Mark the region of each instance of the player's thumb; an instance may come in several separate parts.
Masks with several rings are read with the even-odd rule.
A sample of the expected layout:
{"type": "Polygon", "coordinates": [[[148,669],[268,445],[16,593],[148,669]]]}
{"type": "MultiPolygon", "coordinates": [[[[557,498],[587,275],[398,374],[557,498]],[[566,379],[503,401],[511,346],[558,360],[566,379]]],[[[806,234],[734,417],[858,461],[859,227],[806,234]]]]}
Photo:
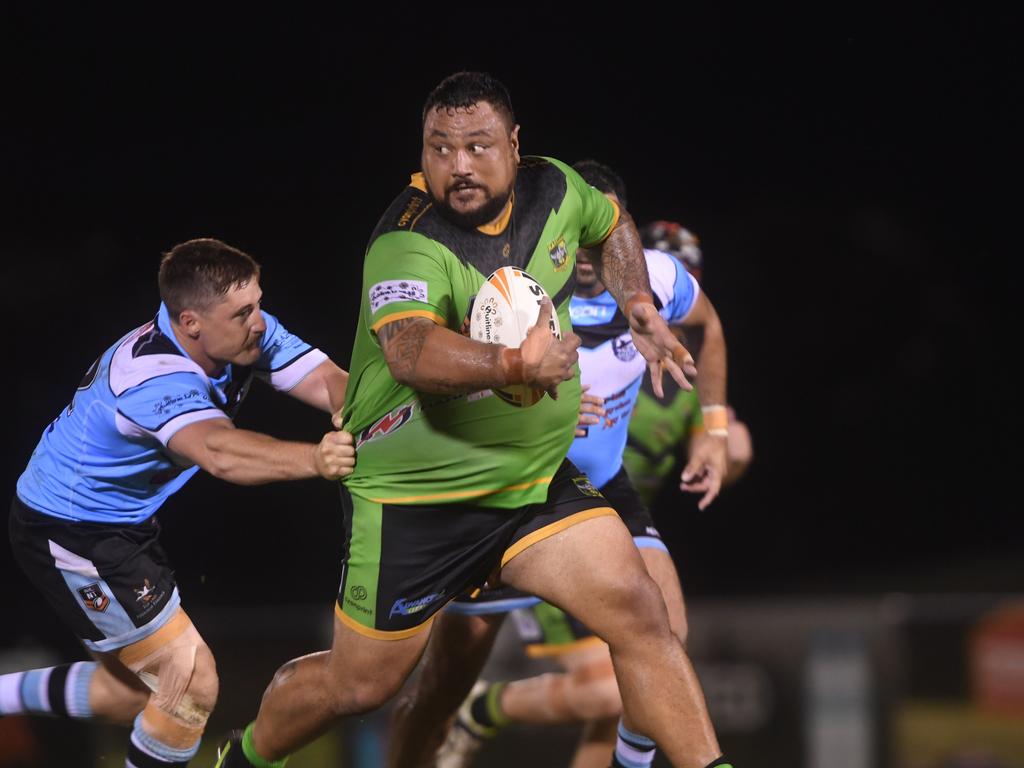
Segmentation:
{"type": "Polygon", "coordinates": [[[537,321],[534,327],[547,329],[550,324],[553,313],[553,304],[551,300],[548,296],[544,296],[541,301],[537,321]]]}

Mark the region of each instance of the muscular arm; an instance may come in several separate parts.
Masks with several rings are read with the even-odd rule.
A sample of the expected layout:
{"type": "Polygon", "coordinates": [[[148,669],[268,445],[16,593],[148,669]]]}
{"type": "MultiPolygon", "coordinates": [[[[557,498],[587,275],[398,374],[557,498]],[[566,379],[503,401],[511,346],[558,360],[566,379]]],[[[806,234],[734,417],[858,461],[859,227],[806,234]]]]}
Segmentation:
{"type": "Polygon", "coordinates": [[[722,325],[715,309],[706,294],[702,291],[692,309],[681,322],[681,326],[700,326],[703,330],[703,340],[696,363],[697,371],[696,384],[701,405],[726,404],[726,380],[727,376],[726,347],[722,325]]]}
{"type": "Polygon", "coordinates": [[[502,362],[504,346],[478,342],[442,327],[424,317],[409,317],[385,324],[377,332],[378,340],[392,375],[397,382],[419,391],[440,394],[455,394],[472,392],[510,384],[508,372],[502,362]]]}
{"type": "Polygon", "coordinates": [[[612,232],[598,248],[588,250],[600,280],[616,300],[625,314],[628,300],[637,294],[652,294],[647,267],[639,234],[631,217],[626,210],[622,209],[617,223],[612,232]]]}
{"type": "Polygon", "coordinates": [[[442,394],[457,394],[521,383],[539,387],[557,398],[557,384],[574,378],[579,338],[568,332],[559,340],[550,333],[549,323],[554,311],[550,298],[543,297],[537,319],[518,349],[474,341],[437,325],[428,319],[417,317],[406,318],[385,324],[376,332],[390,370],[395,380],[418,391],[442,394]]]}
{"type": "Polygon", "coordinates": [[[236,484],[253,485],[282,480],[295,480],[321,476],[330,478],[348,474],[354,464],[354,453],[351,436],[342,432],[329,432],[319,444],[277,440],[265,434],[235,428],[230,419],[216,418],[197,422],[187,425],[174,434],[168,443],[168,449],[183,463],[195,464],[216,477],[236,484]]]}
{"type": "Polygon", "coordinates": [[[349,374],[330,360],[326,360],[309,373],[303,380],[289,391],[289,395],[311,406],[333,414],[338,412],[344,405],[349,374]]]}

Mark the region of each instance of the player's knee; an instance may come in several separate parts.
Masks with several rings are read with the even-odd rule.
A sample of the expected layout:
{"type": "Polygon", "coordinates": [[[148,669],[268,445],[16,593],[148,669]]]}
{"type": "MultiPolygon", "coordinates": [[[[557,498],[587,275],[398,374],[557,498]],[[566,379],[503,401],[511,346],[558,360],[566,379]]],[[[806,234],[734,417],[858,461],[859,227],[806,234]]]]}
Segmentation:
{"type": "Polygon", "coordinates": [[[612,646],[669,634],[670,630],[664,601],[656,584],[646,573],[640,572],[609,589],[607,604],[614,608],[612,612],[613,618],[605,639],[612,646]]]}
{"type": "Polygon", "coordinates": [[[166,646],[160,656],[155,675],[145,674],[154,691],[149,703],[170,718],[167,722],[174,727],[180,727],[184,732],[201,733],[216,704],[219,686],[215,662],[211,651],[196,633],[190,633],[166,646]]]}
{"type": "Polygon", "coordinates": [[[338,689],[331,691],[329,700],[333,715],[338,716],[367,713],[378,708],[387,702],[397,693],[401,686],[400,682],[394,683],[388,673],[377,677],[361,676],[357,679],[350,680],[338,689]]]}
{"type": "Polygon", "coordinates": [[[187,693],[196,708],[204,711],[208,714],[212,712],[216,704],[219,692],[219,680],[214,657],[208,646],[204,644],[197,649],[193,673],[187,689],[187,693]]]}

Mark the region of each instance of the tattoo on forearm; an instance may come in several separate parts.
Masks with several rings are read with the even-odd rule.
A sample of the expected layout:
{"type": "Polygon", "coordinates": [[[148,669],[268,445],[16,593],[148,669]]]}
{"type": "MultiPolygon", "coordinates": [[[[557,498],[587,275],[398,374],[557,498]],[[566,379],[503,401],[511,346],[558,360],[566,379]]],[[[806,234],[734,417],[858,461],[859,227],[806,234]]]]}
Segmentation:
{"type": "Polygon", "coordinates": [[[392,375],[396,381],[421,391],[437,394],[463,394],[487,389],[496,385],[496,371],[501,371],[498,359],[500,347],[470,341],[454,334],[443,343],[438,340],[428,343],[428,336],[438,328],[427,318],[414,317],[395,321],[382,326],[378,331],[378,339],[392,375]]]}
{"type": "Polygon", "coordinates": [[[632,295],[638,292],[651,293],[651,287],[641,241],[631,218],[626,211],[622,211],[619,223],[600,249],[596,266],[601,281],[621,305],[632,295]]]}
{"type": "Polygon", "coordinates": [[[379,342],[394,377],[397,381],[407,380],[414,372],[428,334],[434,325],[430,320],[422,317],[412,317],[394,321],[383,326],[377,332],[379,342]]]}

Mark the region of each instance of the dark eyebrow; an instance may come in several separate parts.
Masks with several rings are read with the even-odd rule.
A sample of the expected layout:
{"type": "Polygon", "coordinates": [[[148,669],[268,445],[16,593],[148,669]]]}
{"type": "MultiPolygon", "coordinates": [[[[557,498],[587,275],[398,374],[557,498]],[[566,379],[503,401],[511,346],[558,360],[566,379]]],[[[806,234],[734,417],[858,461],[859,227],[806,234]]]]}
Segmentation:
{"type": "Polygon", "coordinates": [[[429,136],[433,137],[437,136],[435,137],[448,138],[447,133],[434,129],[429,136]]]}

